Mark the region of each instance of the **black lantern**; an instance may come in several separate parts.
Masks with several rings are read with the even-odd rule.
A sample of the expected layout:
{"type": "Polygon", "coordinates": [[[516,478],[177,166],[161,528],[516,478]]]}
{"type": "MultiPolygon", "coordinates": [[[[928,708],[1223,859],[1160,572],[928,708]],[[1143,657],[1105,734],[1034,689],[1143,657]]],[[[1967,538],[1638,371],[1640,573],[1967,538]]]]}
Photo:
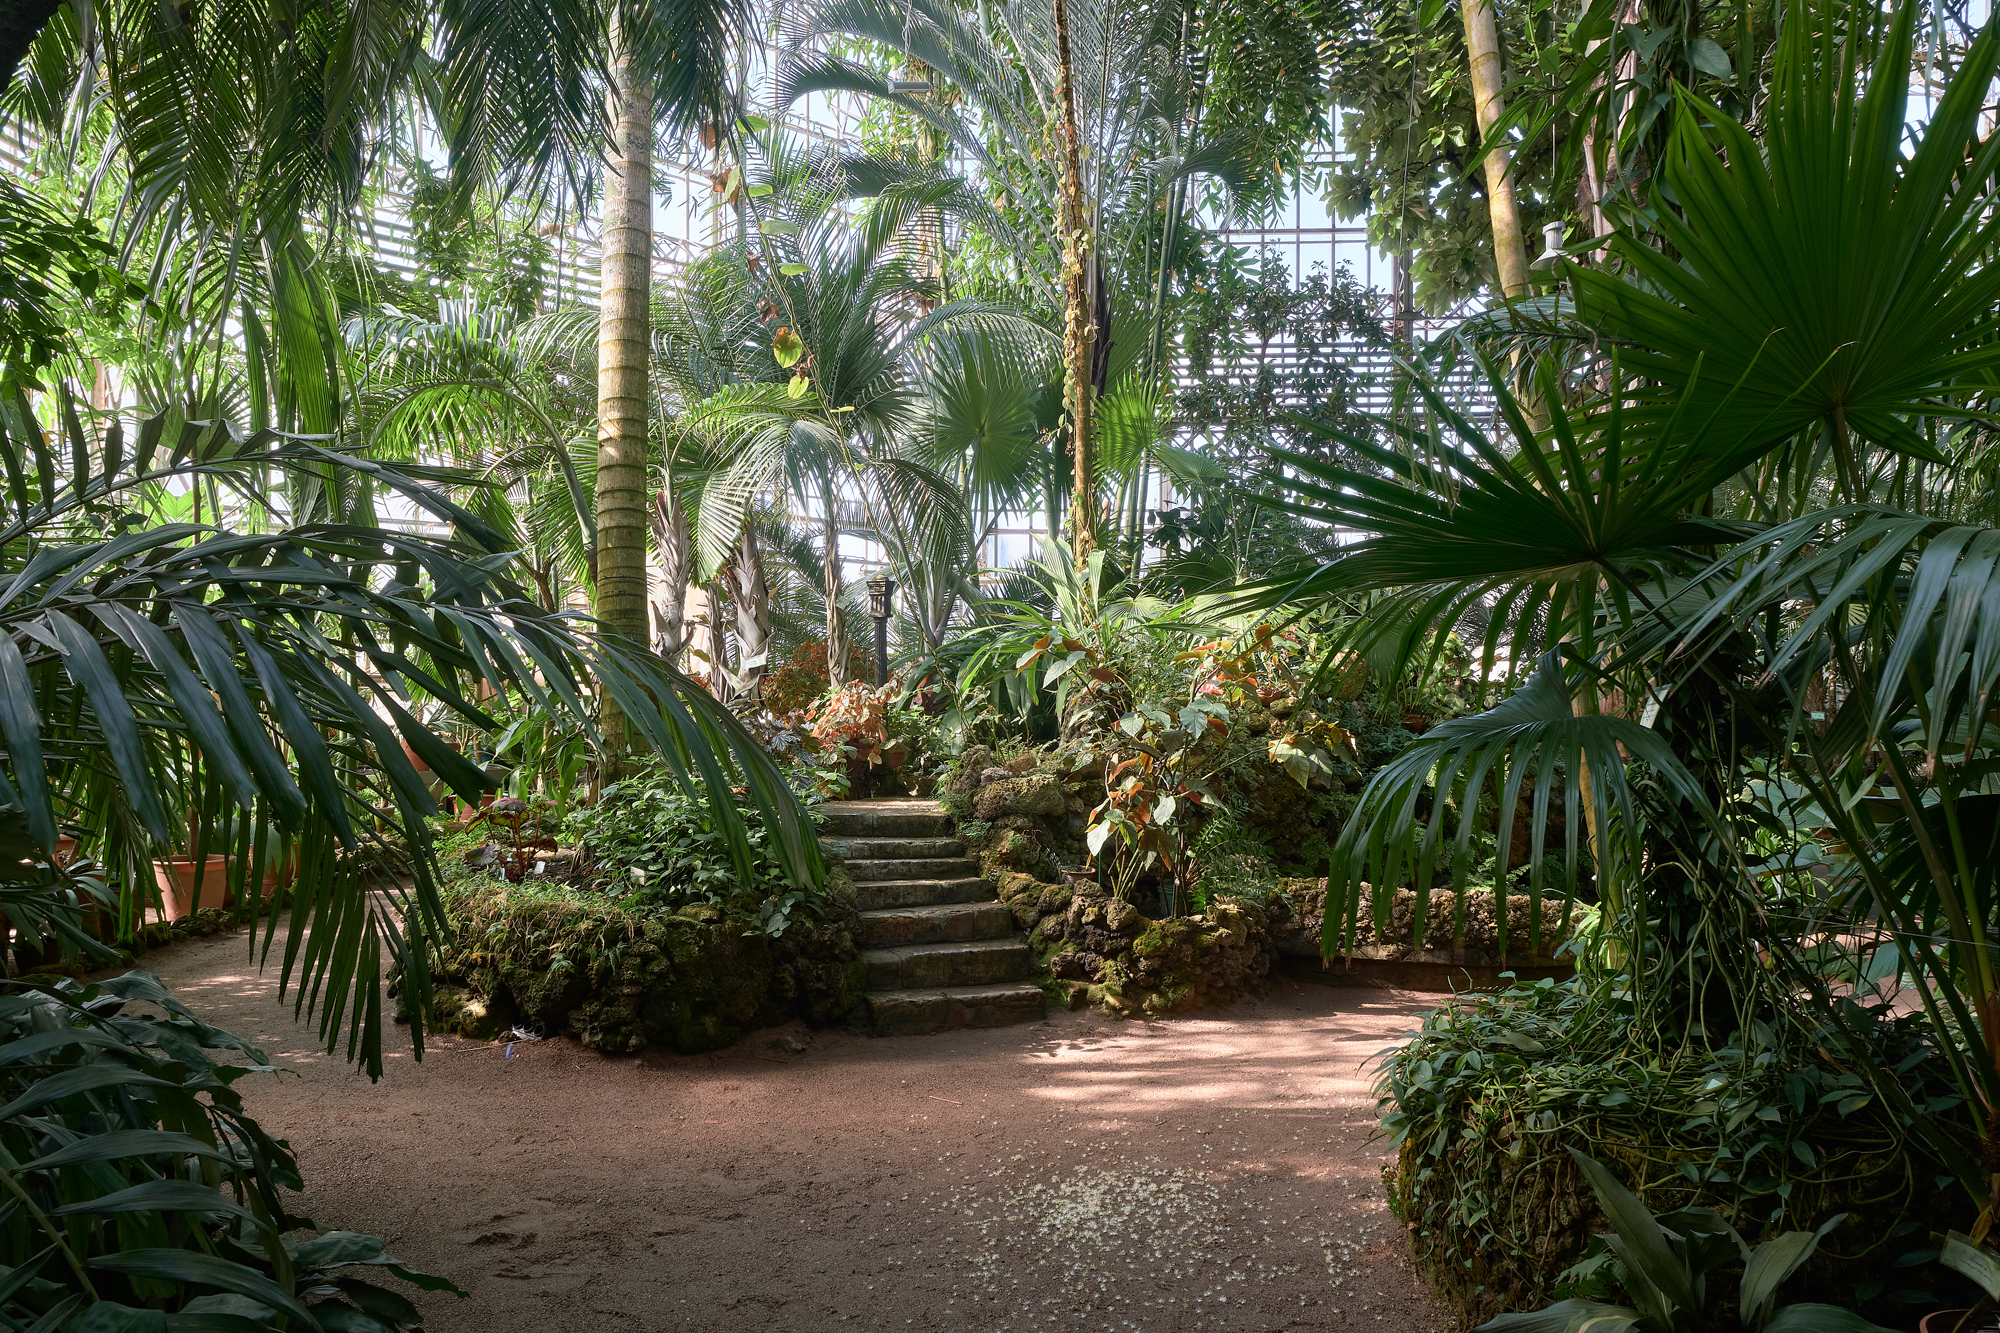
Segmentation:
{"type": "Polygon", "coordinates": [[[886,684],[888,679],[888,621],[892,613],[892,599],[897,584],[884,572],[868,580],[869,612],[874,621],[875,684],[878,688],[886,684]]]}

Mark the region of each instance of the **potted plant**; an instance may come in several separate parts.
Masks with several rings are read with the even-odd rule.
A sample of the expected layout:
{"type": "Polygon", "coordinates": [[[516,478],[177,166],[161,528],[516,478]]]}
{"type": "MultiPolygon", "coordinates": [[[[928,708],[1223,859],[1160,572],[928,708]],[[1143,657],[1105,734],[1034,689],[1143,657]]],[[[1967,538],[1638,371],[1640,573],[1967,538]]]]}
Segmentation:
{"type": "MultiPolygon", "coordinates": [[[[197,911],[226,907],[231,901],[228,887],[230,858],[226,854],[208,852],[208,831],[197,811],[188,815],[186,855],[155,860],[153,864],[165,919],[174,920],[197,911]]],[[[226,833],[213,841],[227,845],[226,833]]]]}
{"type": "Polygon", "coordinates": [[[172,921],[197,911],[227,907],[231,901],[228,888],[229,858],[221,854],[198,857],[175,857],[154,860],[156,880],[161,894],[164,918],[172,921]]]}

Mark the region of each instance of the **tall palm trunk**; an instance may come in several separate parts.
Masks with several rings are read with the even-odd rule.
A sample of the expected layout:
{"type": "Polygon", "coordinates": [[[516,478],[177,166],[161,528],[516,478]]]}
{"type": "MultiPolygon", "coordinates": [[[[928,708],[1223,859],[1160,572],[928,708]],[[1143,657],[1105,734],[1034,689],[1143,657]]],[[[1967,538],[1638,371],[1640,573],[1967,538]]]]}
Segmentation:
{"type": "MultiPolygon", "coordinates": [[[[640,644],[647,638],[647,463],[650,270],[652,227],[652,93],[614,24],[610,99],[615,138],[607,164],[602,217],[598,398],[596,614],[613,630],[640,644]]],[[[633,744],[628,722],[611,699],[600,700],[604,734],[614,770],[633,744]]]]}
{"type": "Polygon", "coordinates": [[[1071,526],[1073,556],[1080,565],[1092,548],[1095,486],[1091,456],[1091,397],[1095,335],[1088,267],[1091,246],[1083,191],[1067,1],[1054,0],[1054,19],[1058,64],[1059,133],[1062,156],[1059,191],[1063,237],[1065,388],[1065,410],[1070,422],[1074,471],[1071,526]]]}
{"type": "MultiPolygon", "coordinates": [[[[1519,213],[1510,167],[1512,154],[1498,146],[1483,159],[1499,288],[1509,300],[1528,294],[1529,273],[1519,213]]],[[[1494,0],[1461,0],[1477,123],[1482,137],[1488,136],[1505,111],[1502,67],[1494,0]]]]}
{"type": "Polygon", "coordinates": [[[826,635],[827,667],[830,685],[836,687],[846,684],[849,647],[845,614],[840,601],[844,582],[843,567],[838,545],[840,527],[837,491],[833,473],[829,470],[822,478],[822,494],[825,507],[823,579],[823,593],[826,605],[826,635]]]}

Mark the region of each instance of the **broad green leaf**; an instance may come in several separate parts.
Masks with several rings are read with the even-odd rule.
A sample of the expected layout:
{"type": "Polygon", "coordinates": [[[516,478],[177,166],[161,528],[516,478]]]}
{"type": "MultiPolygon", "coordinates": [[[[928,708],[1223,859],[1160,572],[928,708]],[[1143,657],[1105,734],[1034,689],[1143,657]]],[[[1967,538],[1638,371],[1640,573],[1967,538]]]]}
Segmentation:
{"type": "Polygon", "coordinates": [[[300,1319],[307,1326],[314,1324],[310,1312],[289,1293],[259,1272],[213,1255],[175,1249],[154,1248],[127,1251],[91,1259],[90,1267],[127,1276],[156,1278],[214,1288],[250,1298],[300,1319]]]}
{"type": "Polygon", "coordinates": [[[1846,1213],[1835,1216],[1814,1232],[1788,1232],[1764,1241],[1753,1250],[1745,1266],[1739,1289],[1739,1313],[1746,1327],[1757,1328],[1768,1318],[1774,1304],[1778,1287],[1811,1257],[1821,1239],[1847,1219],[1846,1213]]]}
{"type": "Polygon", "coordinates": [[[2000,1261],[1989,1251],[1975,1244],[1965,1234],[1954,1231],[1948,1233],[1939,1256],[1940,1262],[1974,1281],[1994,1300],[2000,1301],[2000,1261]]]}
{"type": "Polygon", "coordinates": [[[267,1225],[255,1215],[213,1187],[183,1180],[162,1179],[149,1181],[99,1197],[65,1204],[53,1210],[53,1215],[91,1214],[133,1212],[171,1212],[228,1213],[261,1226],[267,1225]]]}
{"type": "Polygon", "coordinates": [[[1638,1313],[1628,1308],[1608,1305],[1582,1299],[1568,1299],[1539,1311],[1502,1314],[1478,1326],[1473,1333],[1628,1333],[1637,1327],[1638,1313]]]}
{"type": "Polygon", "coordinates": [[[1699,1306],[1686,1271],[1648,1208],[1599,1162],[1571,1147],[1568,1151],[1587,1178],[1622,1244],[1627,1264],[1679,1310],[1695,1310],[1699,1306]]]}

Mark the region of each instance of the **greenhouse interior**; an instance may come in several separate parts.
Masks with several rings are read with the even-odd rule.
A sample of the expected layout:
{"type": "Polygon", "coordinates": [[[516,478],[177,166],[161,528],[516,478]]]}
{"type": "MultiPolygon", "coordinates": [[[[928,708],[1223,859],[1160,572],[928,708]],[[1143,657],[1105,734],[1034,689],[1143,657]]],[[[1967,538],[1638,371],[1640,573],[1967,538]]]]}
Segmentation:
{"type": "Polygon", "coordinates": [[[1996,1333],[2000,1306],[2000,16],[1947,0],[978,0],[0,0],[0,1326],[29,1333],[556,1333],[599,1329],[919,1333],[1996,1333]]]}

